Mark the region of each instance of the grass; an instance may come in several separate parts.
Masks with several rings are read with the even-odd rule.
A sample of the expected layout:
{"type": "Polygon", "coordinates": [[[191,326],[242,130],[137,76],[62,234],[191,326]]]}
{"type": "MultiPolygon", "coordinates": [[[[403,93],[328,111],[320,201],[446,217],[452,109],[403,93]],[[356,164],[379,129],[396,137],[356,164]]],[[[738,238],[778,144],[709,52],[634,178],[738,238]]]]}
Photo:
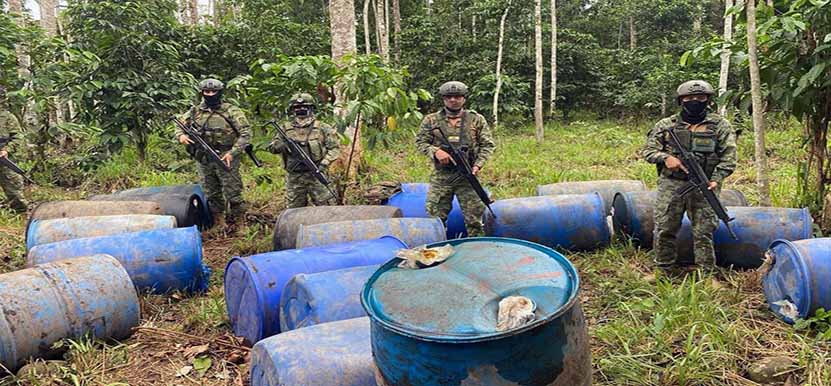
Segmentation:
{"type": "MultiPolygon", "coordinates": [[[[797,365],[789,375],[793,385],[831,386],[831,345],[809,333],[796,331],[770,314],[760,289],[758,273],[729,271],[673,277],[652,273],[650,253],[620,241],[603,251],[568,255],[581,272],[583,304],[591,338],[595,385],[756,385],[746,378],[747,368],[761,358],[775,356],[796,357],[797,365]]],[[[205,260],[214,270],[209,291],[202,296],[142,296],[142,326],[163,329],[180,335],[160,335],[140,331],[125,342],[102,342],[86,339],[64,341],[66,353],[52,375],[66,384],[85,385],[205,384],[210,385],[241,384],[246,377],[245,352],[214,343],[196,358],[187,351],[208,342],[231,342],[222,289],[222,272],[229,257],[270,251],[273,219],[283,207],[283,174],[278,157],[260,153],[268,168],[243,167],[246,199],[249,206],[249,225],[231,239],[215,235],[204,243],[205,260]],[[204,362],[210,358],[208,370],[176,376],[185,367],[204,362]]],[[[482,180],[497,199],[535,195],[536,186],[555,182],[600,179],[641,179],[654,188],[656,181],[655,168],[637,157],[649,125],[587,120],[547,126],[545,143],[537,144],[530,128],[496,130],[498,150],[481,175],[482,180]]],[[[140,163],[134,151],[128,150],[91,173],[71,176],[81,184],[70,188],[30,187],[26,194],[35,201],[73,199],[124,188],[196,181],[193,164],[181,160],[185,153],[163,138],[153,137],[147,162],[140,163]]],[[[360,175],[360,189],[384,180],[408,182],[428,181],[430,161],[416,152],[408,134],[404,140],[365,152],[366,163],[360,175]]],[[[796,202],[796,167],[804,156],[797,127],[774,127],[768,137],[772,200],[775,206],[789,206],[796,202]]],[[[0,214],[0,273],[24,267],[23,227],[26,219],[3,210],[0,214]]],[[[747,131],[739,140],[739,170],[726,181],[726,187],[742,190],[752,203],[757,203],[752,137],[747,131]]],[[[21,379],[6,377],[0,385],[25,384],[21,379]]],[[[360,194],[353,194],[349,203],[361,203],[360,194]]]]}

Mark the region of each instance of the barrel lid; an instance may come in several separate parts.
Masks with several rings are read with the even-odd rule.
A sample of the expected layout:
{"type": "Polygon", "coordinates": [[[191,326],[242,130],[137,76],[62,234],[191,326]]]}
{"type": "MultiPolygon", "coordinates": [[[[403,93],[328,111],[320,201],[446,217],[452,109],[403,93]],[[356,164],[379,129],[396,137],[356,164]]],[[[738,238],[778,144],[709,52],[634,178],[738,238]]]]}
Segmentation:
{"type": "Polygon", "coordinates": [[[234,257],[227,265],[224,277],[224,288],[227,311],[233,331],[236,336],[241,336],[245,339],[245,343],[251,345],[259,341],[265,335],[265,316],[262,312],[265,308],[262,292],[254,275],[251,271],[252,267],[242,258],[234,257]]]}
{"type": "Polygon", "coordinates": [[[789,302],[796,307],[798,318],[806,318],[810,310],[812,299],[811,283],[809,270],[798,247],[791,241],[780,239],[774,241],[768,249],[774,260],[772,267],[765,275],[763,279],[763,290],[771,310],[788,323],[794,323],[793,313],[789,311],[783,302],[789,302]]]}
{"type": "Polygon", "coordinates": [[[448,241],[430,244],[428,248],[451,244],[456,252],[442,263],[428,268],[409,270],[396,267],[402,259],[395,259],[385,264],[372,276],[363,289],[361,301],[371,319],[383,327],[409,337],[429,341],[457,343],[475,342],[495,339],[531,329],[561,315],[577,300],[579,281],[576,269],[563,255],[545,246],[522,240],[493,237],[483,237],[448,241]],[[499,300],[512,295],[527,296],[537,305],[535,320],[517,329],[506,331],[496,331],[499,300]]]}

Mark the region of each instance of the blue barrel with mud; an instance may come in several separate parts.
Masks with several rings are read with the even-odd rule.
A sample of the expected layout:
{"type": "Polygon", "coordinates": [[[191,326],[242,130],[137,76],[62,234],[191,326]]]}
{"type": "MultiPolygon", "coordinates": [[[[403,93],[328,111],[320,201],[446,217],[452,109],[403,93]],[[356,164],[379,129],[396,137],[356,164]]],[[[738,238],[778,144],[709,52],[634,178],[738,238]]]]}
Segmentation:
{"type": "Polygon", "coordinates": [[[794,323],[796,319],[806,319],[814,315],[818,308],[831,309],[831,238],[818,238],[797,241],[777,240],[772,243],[767,253],[770,259],[769,266],[766,267],[762,283],[765,296],[771,310],[788,323],[794,323]]]}
{"type": "Polygon", "coordinates": [[[607,215],[611,213],[611,208],[615,194],[619,192],[627,192],[646,191],[646,186],[643,181],[637,180],[595,180],[591,181],[576,181],[562,182],[537,186],[537,196],[572,194],[584,194],[598,192],[601,196],[605,204],[607,215]]]}
{"type": "Polygon", "coordinates": [[[343,221],[309,225],[303,225],[299,227],[295,244],[297,248],[305,248],[316,247],[352,241],[367,240],[374,239],[385,236],[393,236],[412,247],[447,240],[443,223],[438,218],[387,218],[365,220],[343,221]]]}
{"type": "Polygon", "coordinates": [[[140,311],[138,298],[130,278],[120,263],[109,255],[94,255],[54,262],[0,275],[0,358],[0,365],[13,372],[31,358],[47,358],[57,354],[50,349],[54,343],[65,338],[79,338],[87,334],[100,339],[122,339],[129,336],[133,328],[139,325],[140,311]]]}
{"type": "Polygon", "coordinates": [[[200,206],[203,218],[203,222],[206,227],[212,226],[213,220],[207,199],[203,189],[200,184],[184,184],[180,185],[155,186],[135,188],[123,190],[113,193],[115,195],[136,197],[160,194],[187,195],[196,194],[204,205],[200,206]]]}
{"type": "Polygon", "coordinates": [[[283,290],[280,303],[280,324],[282,332],[324,323],[367,316],[360,302],[360,294],[365,283],[380,266],[372,265],[308,274],[299,274],[290,279],[283,290]]]}
{"type": "Polygon", "coordinates": [[[514,238],[533,242],[554,248],[577,251],[589,251],[609,246],[611,241],[611,232],[606,218],[604,201],[598,193],[591,194],[542,196],[498,200],[491,205],[496,217],[485,211],[485,234],[489,236],[514,238]]]}
{"type": "Polygon", "coordinates": [[[373,369],[370,341],[370,331],[368,319],[365,317],[326,323],[291,331],[261,340],[253,348],[251,353],[250,380],[252,386],[376,386],[373,369]]]}
{"type": "MultiPolygon", "coordinates": [[[[430,185],[429,183],[405,183],[401,185],[403,190],[391,196],[387,201],[386,205],[393,206],[399,208],[405,218],[430,218],[431,216],[427,213],[426,208],[427,195],[430,185]]],[[[454,196],[451,209],[446,222],[446,239],[463,238],[468,236],[458,198],[454,196]]]]}
{"type": "MultiPolygon", "coordinates": [[[[719,221],[719,225],[714,234],[713,240],[717,264],[721,266],[745,269],[752,268],[758,268],[762,264],[765,252],[774,240],[781,239],[793,241],[811,238],[813,233],[813,220],[807,208],[800,209],[767,207],[727,207],[730,217],[736,218],[729,223],[739,240],[734,240],[729,234],[723,222],[719,221]]],[[[692,231],[690,221],[685,215],[677,240],[678,258],[681,262],[690,264],[694,261],[693,250],[692,231]]]]}
{"type": "Polygon", "coordinates": [[[322,272],[346,268],[380,264],[393,258],[398,250],[408,246],[391,235],[374,240],[358,241],[313,248],[287,250],[231,259],[226,268],[224,278],[224,287],[227,312],[234,335],[243,337],[247,345],[251,345],[267,337],[280,333],[280,305],[282,293],[287,282],[297,274],[322,272]]]}
{"type": "Polygon", "coordinates": [[[207,290],[209,282],[210,270],[202,261],[202,237],[196,226],[186,228],[166,229],[127,233],[108,236],[84,238],[40,245],[32,248],[27,255],[29,266],[76,257],[97,254],[108,254],[116,258],[126,269],[138,290],[159,293],[165,293],[173,291],[200,292],[207,290]]]}
{"type": "Polygon", "coordinates": [[[33,220],[29,225],[29,229],[26,235],[27,239],[27,251],[38,245],[68,240],[89,237],[107,236],[111,235],[157,229],[171,229],[176,228],[177,224],[175,217],[171,216],[149,215],[122,215],[120,216],[96,216],[42,220],[33,220]]]}
{"type": "Polygon", "coordinates": [[[379,385],[437,386],[502,385],[537,386],[582,386],[590,384],[592,371],[587,327],[579,301],[579,279],[576,269],[564,256],[548,247],[522,240],[486,237],[450,241],[429,245],[435,247],[450,244],[455,250],[451,256],[437,265],[415,270],[398,268],[399,258],[386,263],[370,278],[362,292],[362,303],[370,318],[372,350],[379,385]],[[515,328],[502,331],[497,329],[499,301],[509,296],[524,296],[534,304],[534,319],[515,328]]]}

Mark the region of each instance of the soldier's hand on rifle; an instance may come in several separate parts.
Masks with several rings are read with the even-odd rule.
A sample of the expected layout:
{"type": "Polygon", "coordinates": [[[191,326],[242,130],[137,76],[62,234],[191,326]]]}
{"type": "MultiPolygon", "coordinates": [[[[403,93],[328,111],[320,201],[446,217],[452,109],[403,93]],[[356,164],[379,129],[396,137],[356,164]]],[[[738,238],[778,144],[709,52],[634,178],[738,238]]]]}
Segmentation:
{"type": "Polygon", "coordinates": [[[712,181],[710,181],[708,185],[708,190],[715,190],[718,186],[718,182],[712,181]]]}
{"type": "Polygon", "coordinates": [[[190,139],[188,135],[184,134],[183,134],[178,137],[179,142],[184,145],[193,144],[194,142],[190,139]]]}
{"type": "Polygon", "coordinates": [[[666,167],[671,170],[676,170],[680,168],[682,170],[686,173],[689,173],[689,171],[683,164],[681,160],[673,156],[668,156],[664,162],[666,167]]]}
{"type": "Polygon", "coordinates": [[[227,153],[221,157],[221,160],[224,161],[226,165],[230,168],[231,166],[231,162],[233,161],[233,157],[231,153],[229,152],[227,153]]]}
{"type": "Polygon", "coordinates": [[[472,169],[472,174],[474,175],[478,175],[478,173],[480,170],[481,169],[477,166],[473,166],[472,169]]]}
{"type": "Polygon", "coordinates": [[[0,150],[0,158],[7,158],[8,154],[9,153],[5,150],[0,150]]]}
{"type": "Polygon", "coordinates": [[[435,152],[435,156],[436,160],[438,160],[440,164],[445,165],[449,164],[450,163],[452,159],[449,153],[441,149],[440,149],[435,152]]]}

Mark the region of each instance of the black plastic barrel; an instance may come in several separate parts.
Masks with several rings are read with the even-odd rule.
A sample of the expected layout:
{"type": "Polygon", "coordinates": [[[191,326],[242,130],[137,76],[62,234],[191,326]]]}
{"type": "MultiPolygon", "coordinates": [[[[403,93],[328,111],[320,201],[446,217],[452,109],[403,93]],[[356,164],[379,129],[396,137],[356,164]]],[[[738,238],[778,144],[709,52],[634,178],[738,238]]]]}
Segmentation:
{"type": "Polygon", "coordinates": [[[95,195],[89,198],[90,201],[149,201],[158,203],[165,215],[176,216],[178,227],[188,227],[196,225],[203,229],[209,224],[209,219],[204,217],[204,203],[198,194],[176,194],[175,193],[155,193],[128,195],[113,194],[101,195],[95,195]]]}
{"type": "Polygon", "coordinates": [[[399,218],[403,215],[399,208],[387,206],[357,205],[355,206],[318,206],[286,209],[279,214],[275,223],[273,239],[273,246],[276,251],[296,248],[297,233],[301,225],[309,225],[352,220],[364,220],[388,218],[399,218]]]}
{"type": "Polygon", "coordinates": [[[213,225],[213,221],[206,196],[200,184],[184,184],[182,185],[171,185],[144,187],[134,188],[113,192],[113,195],[117,195],[125,197],[136,197],[145,196],[151,194],[195,194],[199,196],[203,204],[202,209],[203,222],[206,228],[213,225]]]}

